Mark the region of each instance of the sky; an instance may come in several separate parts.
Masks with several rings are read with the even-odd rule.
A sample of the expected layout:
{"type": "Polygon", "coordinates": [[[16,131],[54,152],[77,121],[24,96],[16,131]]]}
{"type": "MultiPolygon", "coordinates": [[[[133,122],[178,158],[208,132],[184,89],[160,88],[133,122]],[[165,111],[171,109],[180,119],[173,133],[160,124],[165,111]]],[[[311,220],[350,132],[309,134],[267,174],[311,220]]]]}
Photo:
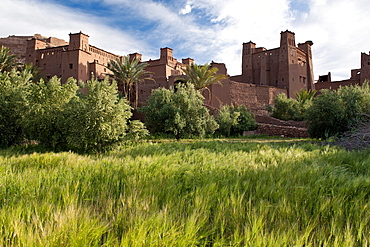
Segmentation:
{"type": "Polygon", "coordinates": [[[369,0],[203,0],[34,0],[0,0],[0,37],[6,37],[10,35],[27,35],[39,34],[69,40],[69,33],[82,32],[89,35],[89,43],[104,50],[120,55],[125,55],[137,52],[143,55],[143,60],[159,59],[160,48],[169,47],[173,49],[174,57],[181,61],[182,58],[193,58],[198,65],[213,62],[225,63],[230,75],[241,75],[241,55],[243,42],[253,41],[259,47],[270,49],[280,47],[280,32],[287,30],[294,32],[297,44],[311,39],[314,44],[312,48],[315,81],[321,75],[331,72],[333,80],[349,79],[351,69],[360,68],[361,52],[370,53],[370,7],[369,0]]]}

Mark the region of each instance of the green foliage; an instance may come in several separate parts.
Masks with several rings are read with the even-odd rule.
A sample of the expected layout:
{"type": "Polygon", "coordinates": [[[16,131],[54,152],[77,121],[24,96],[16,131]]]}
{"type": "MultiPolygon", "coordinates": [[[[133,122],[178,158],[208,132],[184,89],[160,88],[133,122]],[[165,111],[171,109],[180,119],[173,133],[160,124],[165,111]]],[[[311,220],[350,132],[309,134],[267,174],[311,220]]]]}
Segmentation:
{"type": "Polygon", "coordinates": [[[208,110],[203,105],[203,96],[196,90],[192,84],[185,85],[179,85],[175,93],[174,88],[168,89],[162,88],[154,89],[147,102],[147,106],[140,108],[141,112],[145,113],[145,122],[149,129],[153,132],[173,133],[178,140],[188,135],[192,135],[201,136],[207,133],[212,133],[219,127],[211,115],[210,117],[208,110]]]}
{"type": "Polygon", "coordinates": [[[209,64],[202,65],[198,65],[194,63],[190,64],[192,65],[187,65],[185,69],[183,71],[187,77],[187,80],[183,79],[183,83],[188,83],[194,85],[195,89],[200,91],[201,92],[206,91],[204,90],[208,91],[209,95],[209,103],[212,99],[212,95],[210,89],[207,87],[213,84],[217,84],[222,85],[221,81],[227,78],[227,76],[222,74],[218,74],[218,68],[216,67],[211,68],[209,64]]]}
{"type": "Polygon", "coordinates": [[[127,135],[127,139],[132,140],[138,140],[143,138],[149,135],[149,131],[146,129],[145,124],[138,120],[134,120],[129,122],[128,130],[127,135]]]}
{"type": "Polygon", "coordinates": [[[243,131],[247,131],[256,129],[257,125],[253,115],[249,111],[244,105],[236,106],[232,106],[226,105],[221,107],[217,119],[217,121],[220,127],[218,131],[222,134],[226,136],[235,135],[240,135],[243,131]]]}
{"type": "Polygon", "coordinates": [[[118,97],[117,86],[115,82],[111,83],[108,78],[100,82],[95,79],[88,81],[86,85],[87,94],[80,98],[75,98],[68,104],[65,118],[67,129],[67,142],[73,149],[85,152],[101,152],[111,149],[119,144],[125,139],[125,135],[128,128],[127,123],[132,114],[131,109],[126,100],[118,97]]]}
{"type": "Polygon", "coordinates": [[[349,120],[348,126],[353,127],[350,125],[356,125],[363,117],[360,113],[370,114],[370,89],[369,82],[367,81],[361,86],[357,85],[353,86],[340,87],[337,91],[340,98],[343,103],[343,106],[345,110],[345,118],[349,120]]]}
{"type": "Polygon", "coordinates": [[[295,92],[296,100],[291,98],[287,98],[286,94],[281,94],[277,95],[274,99],[274,108],[268,108],[269,111],[272,112],[271,116],[282,120],[289,120],[302,121],[305,119],[305,115],[308,108],[309,108],[316,93],[316,90],[308,90],[302,89],[298,92],[295,92]]]}
{"type": "Polygon", "coordinates": [[[294,93],[298,102],[302,104],[304,104],[312,101],[317,91],[315,90],[308,90],[302,89],[298,92],[296,92],[294,93]]]}
{"type": "Polygon", "coordinates": [[[130,103],[136,108],[137,107],[138,93],[136,88],[138,83],[142,83],[146,79],[153,80],[145,76],[151,73],[145,70],[148,64],[142,63],[137,59],[130,60],[129,56],[124,56],[122,61],[119,59],[109,61],[107,68],[112,72],[111,76],[116,80],[118,84],[118,88],[123,95],[128,101],[130,103]]]}
{"type": "Polygon", "coordinates": [[[367,246],[370,238],[369,198],[370,194],[370,161],[369,150],[350,152],[327,146],[318,146],[302,141],[286,140],[246,140],[238,141],[233,138],[232,142],[210,140],[178,142],[147,142],[122,147],[106,154],[92,155],[79,155],[72,153],[37,153],[17,148],[0,151],[0,226],[0,246],[203,246],[357,246],[367,246]]]}
{"type": "Polygon", "coordinates": [[[238,118],[238,124],[233,126],[232,128],[232,132],[234,135],[238,135],[242,134],[243,131],[247,131],[254,130],[257,128],[257,124],[255,120],[254,116],[245,105],[241,105],[237,106],[234,106],[234,110],[235,112],[239,112],[240,114],[238,118]]]}
{"type": "Polygon", "coordinates": [[[37,82],[44,78],[42,77],[40,72],[40,68],[31,63],[27,64],[25,64],[20,68],[20,72],[23,74],[27,74],[32,76],[32,82],[37,82]]]}
{"type": "Polygon", "coordinates": [[[217,74],[218,68],[215,67],[211,69],[209,64],[202,65],[198,65],[194,63],[190,65],[187,65],[185,70],[184,71],[185,74],[188,78],[187,83],[193,84],[196,90],[201,90],[206,88],[210,85],[216,83],[222,85],[220,81],[227,78],[226,75],[221,74],[217,74]]]}
{"type": "Polygon", "coordinates": [[[238,119],[240,115],[240,112],[233,111],[233,106],[225,105],[220,108],[216,120],[219,125],[219,129],[217,131],[221,133],[222,135],[229,136],[231,135],[231,128],[236,125],[238,124],[238,119]]]}
{"type": "Polygon", "coordinates": [[[20,120],[23,116],[22,108],[25,106],[24,98],[27,94],[27,90],[29,81],[31,77],[21,74],[17,71],[13,69],[11,72],[0,72],[0,147],[7,147],[16,144],[18,144],[25,140],[24,130],[21,125],[20,120]]]}
{"type": "Polygon", "coordinates": [[[303,117],[300,104],[297,100],[290,98],[286,98],[288,97],[284,94],[278,94],[274,99],[274,107],[273,107],[271,116],[282,120],[295,120],[299,121],[303,120],[303,117]]]}
{"type": "Polygon", "coordinates": [[[27,65],[22,68],[17,68],[16,57],[15,55],[10,55],[10,49],[5,47],[1,46],[0,51],[0,147],[7,147],[25,141],[25,131],[21,121],[25,116],[25,107],[27,107],[27,101],[26,99],[31,80],[38,74],[38,69],[31,65],[27,65]]]}
{"type": "Polygon", "coordinates": [[[350,86],[342,87],[335,91],[322,90],[320,95],[319,95],[313,100],[313,104],[307,109],[307,118],[309,126],[308,130],[311,137],[320,138],[325,138],[336,135],[339,135],[348,130],[356,126],[362,118],[361,113],[370,114],[370,88],[367,82],[360,86],[350,86]]]}
{"type": "Polygon", "coordinates": [[[0,48],[0,72],[9,72],[17,66],[16,59],[16,55],[10,55],[10,49],[6,47],[2,46],[0,48]]]}
{"type": "Polygon", "coordinates": [[[74,79],[69,79],[65,84],[61,84],[60,79],[54,76],[47,84],[43,79],[38,82],[29,84],[28,91],[25,97],[25,106],[23,110],[22,125],[26,132],[30,140],[38,141],[41,144],[54,150],[59,149],[64,149],[67,143],[65,139],[66,135],[64,131],[65,125],[64,113],[66,106],[72,99],[77,97],[76,94],[78,87],[74,79]]]}
{"type": "Polygon", "coordinates": [[[0,73],[0,147],[7,147],[27,140],[34,141],[51,150],[72,150],[84,152],[100,152],[109,150],[128,138],[137,139],[141,138],[148,134],[142,123],[133,120],[128,128],[128,120],[132,114],[131,109],[126,100],[118,97],[117,85],[107,79],[101,82],[94,80],[88,81],[86,88],[80,89],[88,93],[84,94],[77,92],[78,88],[75,80],[69,79],[65,84],[61,84],[60,79],[54,77],[48,82],[41,80],[35,83],[31,83],[32,76],[30,72],[12,70],[10,73],[0,73]],[[126,138],[126,132],[130,133],[126,138]]]}

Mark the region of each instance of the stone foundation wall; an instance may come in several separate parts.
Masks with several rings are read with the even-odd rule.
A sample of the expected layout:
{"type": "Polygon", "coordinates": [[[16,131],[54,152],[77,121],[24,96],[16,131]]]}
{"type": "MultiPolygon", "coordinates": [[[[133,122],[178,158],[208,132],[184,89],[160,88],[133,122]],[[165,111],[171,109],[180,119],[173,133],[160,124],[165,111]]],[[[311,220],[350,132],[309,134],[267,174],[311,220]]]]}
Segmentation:
{"type": "Polygon", "coordinates": [[[305,128],[296,127],[292,126],[284,126],[274,125],[270,124],[258,123],[258,127],[256,131],[254,131],[258,134],[265,134],[271,136],[295,137],[300,138],[304,138],[308,137],[307,129],[305,128]]]}
{"type": "Polygon", "coordinates": [[[287,94],[287,90],[279,88],[267,86],[261,86],[253,84],[246,83],[242,83],[231,81],[230,86],[230,90],[231,104],[236,105],[244,105],[250,109],[254,114],[259,115],[269,115],[266,109],[266,105],[270,105],[273,104],[274,97],[279,94],[283,93],[287,94]]]}

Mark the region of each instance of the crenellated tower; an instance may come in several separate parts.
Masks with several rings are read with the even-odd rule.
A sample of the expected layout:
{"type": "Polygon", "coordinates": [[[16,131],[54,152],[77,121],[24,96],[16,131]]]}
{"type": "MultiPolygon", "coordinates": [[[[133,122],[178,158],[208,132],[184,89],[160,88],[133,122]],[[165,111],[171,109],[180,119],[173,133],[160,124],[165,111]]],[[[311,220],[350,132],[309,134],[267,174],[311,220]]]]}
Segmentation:
{"type": "Polygon", "coordinates": [[[89,36],[85,34],[80,31],[79,33],[73,33],[75,34],[70,33],[69,35],[70,37],[69,46],[69,50],[78,50],[89,51],[89,36]]]}
{"type": "Polygon", "coordinates": [[[294,97],[294,90],[292,87],[296,81],[298,83],[299,77],[297,67],[298,66],[297,61],[297,52],[295,44],[295,33],[287,30],[281,33],[280,43],[279,56],[279,64],[278,83],[278,87],[282,88],[286,88],[288,91],[288,97],[294,97]]]}
{"type": "Polygon", "coordinates": [[[247,43],[243,43],[242,60],[242,81],[246,83],[253,83],[253,78],[254,80],[253,73],[253,55],[255,52],[256,48],[256,44],[251,41],[247,43]]]}

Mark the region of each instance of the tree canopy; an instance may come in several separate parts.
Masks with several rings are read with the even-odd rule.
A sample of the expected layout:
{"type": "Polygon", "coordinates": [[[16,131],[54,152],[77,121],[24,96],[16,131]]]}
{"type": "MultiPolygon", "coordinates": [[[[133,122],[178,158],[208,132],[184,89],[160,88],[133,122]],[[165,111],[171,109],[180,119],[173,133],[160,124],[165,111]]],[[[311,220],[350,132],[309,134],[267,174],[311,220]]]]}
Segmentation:
{"type": "Polygon", "coordinates": [[[16,61],[16,55],[10,55],[10,49],[6,47],[2,46],[1,45],[0,52],[0,72],[9,72],[14,68],[15,68],[17,64],[16,61]]]}
{"type": "Polygon", "coordinates": [[[175,135],[176,139],[180,139],[186,136],[192,135],[201,136],[207,133],[213,133],[218,127],[218,125],[214,119],[209,113],[207,109],[203,104],[203,97],[198,90],[196,90],[192,84],[179,84],[176,90],[173,88],[168,89],[160,88],[154,90],[148,100],[147,105],[139,109],[145,114],[145,122],[148,128],[154,132],[171,133],[175,135]]]}

